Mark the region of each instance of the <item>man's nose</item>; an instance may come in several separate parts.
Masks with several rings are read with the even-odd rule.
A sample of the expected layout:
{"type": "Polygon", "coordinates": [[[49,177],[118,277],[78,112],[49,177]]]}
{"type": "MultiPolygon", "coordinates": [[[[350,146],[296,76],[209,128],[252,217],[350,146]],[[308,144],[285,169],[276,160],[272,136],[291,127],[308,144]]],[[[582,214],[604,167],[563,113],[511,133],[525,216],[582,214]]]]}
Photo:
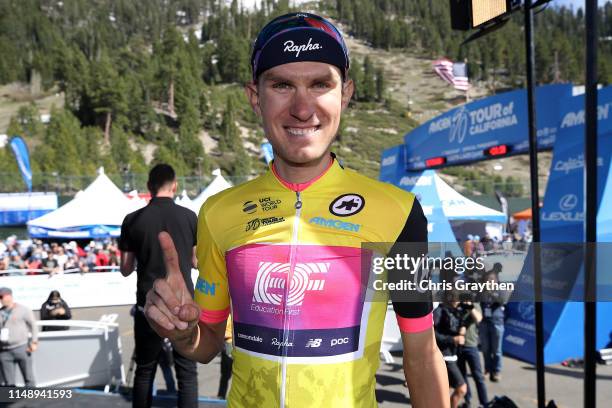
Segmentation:
{"type": "Polygon", "coordinates": [[[311,118],[315,111],[316,100],[305,87],[298,87],[293,97],[290,110],[290,114],[297,119],[301,121],[307,121],[311,118]]]}

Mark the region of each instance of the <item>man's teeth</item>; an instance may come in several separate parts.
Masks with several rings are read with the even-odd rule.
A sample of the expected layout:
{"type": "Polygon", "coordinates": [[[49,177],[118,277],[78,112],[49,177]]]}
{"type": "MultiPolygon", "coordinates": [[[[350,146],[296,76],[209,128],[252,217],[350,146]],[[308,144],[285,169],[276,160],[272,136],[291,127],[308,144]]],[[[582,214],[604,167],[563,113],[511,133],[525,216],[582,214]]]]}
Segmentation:
{"type": "Polygon", "coordinates": [[[304,135],[316,132],[318,129],[318,127],[314,127],[310,128],[286,128],[289,133],[295,135],[304,135]]]}

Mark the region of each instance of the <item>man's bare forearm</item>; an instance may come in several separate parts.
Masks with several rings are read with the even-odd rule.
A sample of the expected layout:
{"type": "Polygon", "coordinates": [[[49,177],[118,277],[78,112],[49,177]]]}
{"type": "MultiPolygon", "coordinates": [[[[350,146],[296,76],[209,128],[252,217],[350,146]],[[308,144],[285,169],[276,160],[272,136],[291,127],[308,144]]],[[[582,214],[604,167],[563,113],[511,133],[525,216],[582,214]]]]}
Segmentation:
{"type": "Polygon", "coordinates": [[[446,408],[450,406],[449,385],[446,366],[441,353],[437,347],[433,328],[417,333],[402,333],[402,337],[404,349],[403,366],[409,389],[411,403],[414,408],[446,408]]]}
{"type": "Polygon", "coordinates": [[[200,323],[195,327],[191,337],[173,342],[173,345],[180,354],[190,359],[201,363],[206,364],[213,360],[216,355],[221,351],[224,345],[224,333],[226,322],[211,325],[200,323]]]}
{"type": "Polygon", "coordinates": [[[449,386],[445,364],[441,354],[437,348],[428,353],[415,359],[404,359],[404,370],[410,393],[410,398],[412,406],[416,408],[421,408],[438,407],[442,408],[449,407],[450,402],[449,397],[449,386]]]}

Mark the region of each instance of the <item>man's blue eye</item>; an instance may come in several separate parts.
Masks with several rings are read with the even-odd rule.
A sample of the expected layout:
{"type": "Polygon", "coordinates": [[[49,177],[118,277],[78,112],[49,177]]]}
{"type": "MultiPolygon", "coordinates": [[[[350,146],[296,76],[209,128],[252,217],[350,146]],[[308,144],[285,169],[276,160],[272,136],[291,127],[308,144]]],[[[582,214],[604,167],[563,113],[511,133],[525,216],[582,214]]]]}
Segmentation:
{"type": "Polygon", "coordinates": [[[277,83],[273,85],[273,88],[288,88],[289,86],[289,84],[288,83],[284,83],[280,82],[282,83],[277,83]]]}

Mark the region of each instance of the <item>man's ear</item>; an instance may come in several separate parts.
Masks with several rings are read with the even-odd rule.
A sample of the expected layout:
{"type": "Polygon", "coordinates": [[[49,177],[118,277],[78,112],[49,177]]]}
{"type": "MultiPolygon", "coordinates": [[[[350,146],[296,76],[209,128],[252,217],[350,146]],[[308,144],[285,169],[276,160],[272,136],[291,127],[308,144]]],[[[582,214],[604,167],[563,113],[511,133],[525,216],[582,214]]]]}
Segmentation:
{"type": "Polygon", "coordinates": [[[259,104],[259,97],[257,85],[256,83],[251,81],[246,84],[245,85],[244,89],[249,102],[253,110],[257,115],[261,117],[261,110],[259,104]]]}
{"type": "Polygon", "coordinates": [[[354,83],[352,79],[349,79],[343,83],[342,86],[342,98],[341,103],[342,111],[343,111],[347,108],[352,97],[354,92],[354,83]]]}

